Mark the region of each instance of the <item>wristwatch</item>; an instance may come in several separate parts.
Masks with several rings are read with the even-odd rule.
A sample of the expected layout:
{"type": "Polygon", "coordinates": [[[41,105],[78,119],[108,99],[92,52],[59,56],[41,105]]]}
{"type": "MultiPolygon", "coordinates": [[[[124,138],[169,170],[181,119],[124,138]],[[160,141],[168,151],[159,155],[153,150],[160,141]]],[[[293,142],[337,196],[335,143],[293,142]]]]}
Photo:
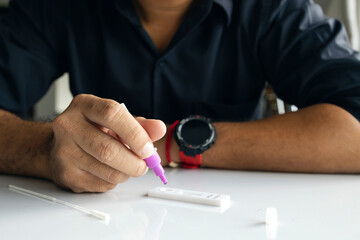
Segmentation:
{"type": "Polygon", "coordinates": [[[216,133],[215,128],[210,119],[200,115],[192,115],[180,121],[176,127],[174,136],[176,141],[180,148],[180,152],[179,152],[181,164],[183,167],[190,168],[196,168],[202,166],[202,153],[211,147],[215,142],[216,137],[216,133]]]}

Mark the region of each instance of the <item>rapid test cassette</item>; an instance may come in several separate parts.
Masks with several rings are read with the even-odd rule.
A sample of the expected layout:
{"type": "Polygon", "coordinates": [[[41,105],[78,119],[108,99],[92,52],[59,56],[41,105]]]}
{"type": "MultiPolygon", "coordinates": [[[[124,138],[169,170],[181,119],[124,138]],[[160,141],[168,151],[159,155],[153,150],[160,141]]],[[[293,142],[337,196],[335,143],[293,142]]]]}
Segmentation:
{"type": "Polygon", "coordinates": [[[179,201],[195,203],[216,206],[221,207],[230,205],[230,196],[221,194],[204,192],[195,191],[165,187],[157,187],[148,191],[148,196],[150,197],[166,199],[179,201]]]}

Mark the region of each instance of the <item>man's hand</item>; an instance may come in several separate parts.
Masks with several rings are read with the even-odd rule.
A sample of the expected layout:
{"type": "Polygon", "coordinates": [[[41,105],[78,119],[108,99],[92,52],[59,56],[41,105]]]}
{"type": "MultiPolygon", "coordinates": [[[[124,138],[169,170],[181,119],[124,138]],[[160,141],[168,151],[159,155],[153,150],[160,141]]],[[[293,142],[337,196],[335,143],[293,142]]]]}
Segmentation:
{"type": "Polygon", "coordinates": [[[113,188],[119,183],[125,182],[130,177],[136,177],[141,176],[147,171],[147,167],[143,159],[150,156],[153,152],[153,142],[158,140],[165,134],[166,128],[163,122],[156,120],[149,120],[142,118],[134,118],[129,112],[126,107],[112,100],[99,98],[92,95],[78,95],[74,99],[66,111],[55,119],[53,123],[54,138],[51,148],[51,155],[48,164],[52,180],[61,186],[69,188],[75,192],[104,192],[113,188]]]}

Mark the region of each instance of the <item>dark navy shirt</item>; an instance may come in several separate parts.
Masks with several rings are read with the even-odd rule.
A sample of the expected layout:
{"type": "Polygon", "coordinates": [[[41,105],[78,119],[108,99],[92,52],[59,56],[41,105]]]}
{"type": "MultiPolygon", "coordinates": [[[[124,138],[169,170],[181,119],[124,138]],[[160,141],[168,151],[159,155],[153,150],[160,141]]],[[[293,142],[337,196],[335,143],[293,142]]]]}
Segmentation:
{"type": "Polygon", "coordinates": [[[69,72],[72,94],[89,93],[126,103],[129,110],[136,115],[161,119],[168,123],[191,114],[203,114],[216,120],[245,121],[261,118],[261,102],[266,82],[271,84],[280,98],[301,108],[320,103],[336,104],[360,119],[360,55],[350,48],[344,26],[339,21],[325,17],[320,7],[309,0],[196,0],[166,51],[160,54],[143,28],[130,0],[12,0],[9,15],[0,26],[0,107],[21,116],[44,95],[53,81],[65,72],[69,72]]]}

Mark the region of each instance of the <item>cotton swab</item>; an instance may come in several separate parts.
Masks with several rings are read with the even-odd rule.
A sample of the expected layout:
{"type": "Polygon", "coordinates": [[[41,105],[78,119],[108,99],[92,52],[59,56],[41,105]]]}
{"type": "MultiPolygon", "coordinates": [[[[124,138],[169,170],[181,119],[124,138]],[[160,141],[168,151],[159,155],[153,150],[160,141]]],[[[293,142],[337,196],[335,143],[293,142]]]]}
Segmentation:
{"type": "Polygon", "coordinates": [[[110,217],[110,215],[96,210],[93,210],[76,205],[62,200],[57,199],[53,197],[43,194],[39,193],[26,189],[12,185],[9,185],[9,190],[20,193],[27,194],[46,200],[60,204],[74,209],[79,211],[90,215],[100,220],[109,221],[110,217]]]}

